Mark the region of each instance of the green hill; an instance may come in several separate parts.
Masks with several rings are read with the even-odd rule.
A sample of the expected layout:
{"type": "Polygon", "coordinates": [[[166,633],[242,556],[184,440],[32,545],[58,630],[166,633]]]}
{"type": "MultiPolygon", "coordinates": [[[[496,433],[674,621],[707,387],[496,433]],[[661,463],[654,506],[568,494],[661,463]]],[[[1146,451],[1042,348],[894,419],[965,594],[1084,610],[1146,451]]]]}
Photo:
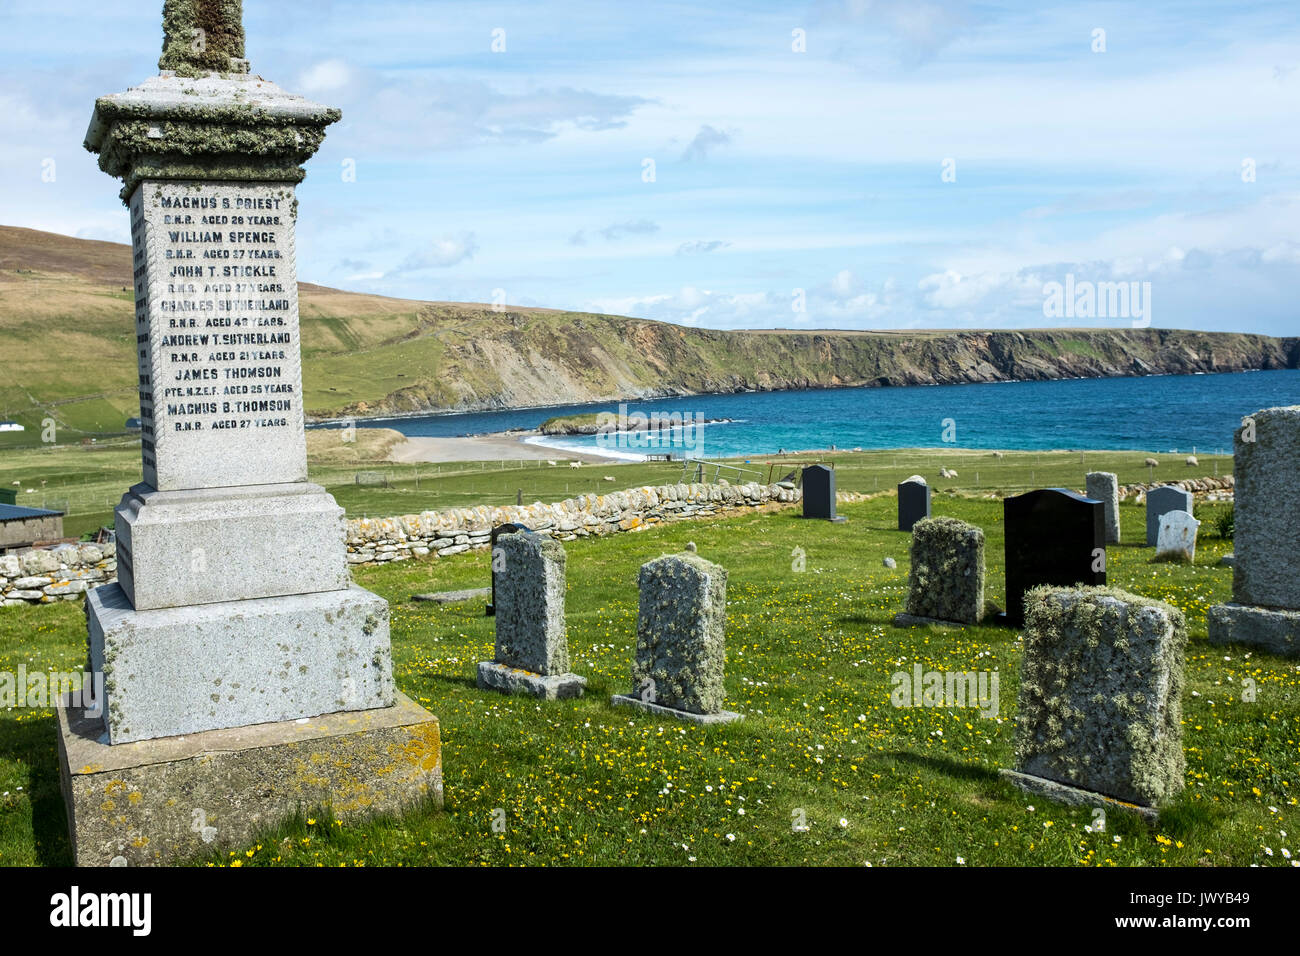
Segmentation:
{"type": "MultiPolygon", "coordinates": [[[[508,308],[500,313],[485,305],[392,299],[301,284],[301,314],[306,408],[312,416],[366,415],[553,405],[696,393],[860,385],[901,385],[1300,367],[1300,339],[1155,329],[873,332],[837,331],[713,331],[639,319],[541,309],[508,308]]],[[[29,428],[22,440],[32,443],[46,417],[58,421],[60,442],[121,432],[126,419],[137,414],[130,247],[11,227],[0,227],[0,419],[14,419],[29,428]]]]}

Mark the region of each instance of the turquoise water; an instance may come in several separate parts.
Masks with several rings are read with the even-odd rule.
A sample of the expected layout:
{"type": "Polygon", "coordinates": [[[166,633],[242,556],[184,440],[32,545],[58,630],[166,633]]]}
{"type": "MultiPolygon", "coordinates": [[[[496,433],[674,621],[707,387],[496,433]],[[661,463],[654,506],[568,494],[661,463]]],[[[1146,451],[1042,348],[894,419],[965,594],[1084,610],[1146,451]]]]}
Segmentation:
{"type": "MultiPolygon", "coordinates": [[[[685,422],[727,418],[729,422],[670,430],[658,441],[647,435],[575,436],[531,440],[535,443],[635,458],[660,450],[709,459],[828,448],[960,447],[1014,449],[1127,449],[1166,452],[1231,452],[1233,432],[1243,416],[1265,407],[1300,404],[1300,370],[1224,374],[884,388],[853,388],[701,396],[626,403],[628,412],[678,414],[685,422]]],[[[409,436],[457,436],[534,428],[551,415],[618,410],[618,403],[597,404],[365,421],[366,425],[394,428],[409,436]]]]}

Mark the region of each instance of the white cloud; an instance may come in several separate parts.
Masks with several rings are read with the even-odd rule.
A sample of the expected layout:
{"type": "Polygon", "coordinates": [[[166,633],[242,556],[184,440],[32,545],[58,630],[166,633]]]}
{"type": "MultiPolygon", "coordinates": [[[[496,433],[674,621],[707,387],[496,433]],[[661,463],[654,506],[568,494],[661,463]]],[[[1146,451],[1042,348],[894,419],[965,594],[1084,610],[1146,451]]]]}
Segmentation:
{"type": "Polygon", "coordinates": [[[658,232],[661,227],[656,223],[646,219],[629,220],[612,224],[598,231],[608,240],[612,241],[617,240],[629,235],[646,235],[658,232]]]}
{"type": "Polygon", "coordinates": [[[700,240],[683,243],[677,247],[676,255],[680,256],[701,255],[713,252],[731,245],[728,241],[714,240],[707,241],[700,240]]]}
{"type": "Polygon", "coordinates": [[[682,159],[688,161],[703,160],[712,150],[732,142],[731,135],[710,125],[701,125],[699,130],[683,154],[682,159]]]}
{"type": "Polygon", "coordinates": [[[412,253],[391,275],[437,268],[447,268],[472,258],[479,249],[474,232],[465,232],[458,236],[450,236],[436,240],[428,248],[412,253]]]}
{"type": "Polygon", "coordinates": [[[334,92],[350,85],[354,80],[353,70],[345,61],[338,59],[328,59],[313,65],[303,72],[298,79],[298,87],[305,95],[317,95],[334,92]]]}
{"type": "Polygon", "coordinates": [[[636,110],[651,101],[636,96],[605,94],[569,86],[535,88],[519,92],[507,91],[481,80],[407,74],[394,79],[373,71],[354,74],[346,86],[334,89],[342,107],[348,130],[362,145],[402,153],[420,152],[430,149],[456,149],[488,144],[519,145],[546,142],[568,131],[591,133],[623,128],[636,110]]]}

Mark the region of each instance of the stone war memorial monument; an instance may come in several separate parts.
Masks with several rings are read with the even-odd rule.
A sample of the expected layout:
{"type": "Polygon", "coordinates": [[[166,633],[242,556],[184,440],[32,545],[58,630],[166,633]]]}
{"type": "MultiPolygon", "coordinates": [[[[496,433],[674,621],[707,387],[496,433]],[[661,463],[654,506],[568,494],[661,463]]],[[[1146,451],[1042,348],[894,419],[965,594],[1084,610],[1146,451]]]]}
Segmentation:
{"type": "Polygon", "coordinates": [[[1208,636],[1211,643],[1241,643],[1289,657],[1300,657],[1300,406],[1263,409],[1244,419],[1234,438],[1235,512],[1233,602],[1210,607],[1208,614],[1208,636]]]}
{"type": "Polygon", "coordinates": [[[98,99],[85,143],[104,171],[123,181],[133,238],[143,476],[115,511],[120,582],[92,591],[86,600],[90,670],[104,675],[104,699],[93,709],[60,707],[60,761],[72,846],[79,865],[168,865],[240,843],[300,809],[329,805],[343,818],[443,800],[438,720],[394,689],[387,602],[349,582],[343,511],[324,489],[307,481],[295,245],[298,182],[340,112],[308,101],[248,72],[240,0],[166,0],[161,74],[130,90],[98,99]]]}

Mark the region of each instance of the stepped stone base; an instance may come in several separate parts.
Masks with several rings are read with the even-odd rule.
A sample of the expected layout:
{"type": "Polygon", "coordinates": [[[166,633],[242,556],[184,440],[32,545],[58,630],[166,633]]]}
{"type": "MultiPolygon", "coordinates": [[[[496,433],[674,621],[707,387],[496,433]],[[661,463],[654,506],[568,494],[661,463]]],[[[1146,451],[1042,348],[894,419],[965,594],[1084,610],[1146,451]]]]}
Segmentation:
{"type": "Polygon", "coordinates": [[[110,746],[103,742],[101,720],[64,700],[58,708],[61,781],[77,866],[169,865],[201,859],[210,853],[243,848],[267,829],[302,811],[327,807],[345,823],[375,814],[393,814],[421,805],[443,806],[439,720],[400,693],[391,707],[110,746]]]}
{"type": "Polygon", "coordinates": [[[1067,805],[1101,807],[1105,809],[1114,809],[1139,816],[1151,824],[1157,821],[1159,812],[1157,808],[1127,802],[1049,779],[1008,769],[1002,769],[999,774],[1028,794],[1054,800],[1067,805]]]}
{"type": "Polygon", "coordinates": [[[613,695],[611,699],[611,705],[633,708],[653,715],[664,716],[702,725],[725,724],[744,719],[742,714],[725,710],[706,714],[690,712],[649,702],[632,695],[613,695]]]}
{"type": "Polygon", "coordinates": [[[1275,609],[1229,603],[1210,607],[1208,614],[1208,640],[1215,644],[1238,643],[1257,647],[1265,651],[1287,657],[1300,657],[1300,610],[1275,609]]]}
{"type": "Polygon", "coordinates": [[[586,678],[570,673],[555,675],[543,675],[493,662],[479,662],[477,684],[481,689],[490,689],[508,693],[525,693],[541,699],[555,700],[582,697],[587,683],[586,678]]]}
{"type": "Polygon", "coordinates": [[[345,590],[158,610],[134,611],[118,584],[90,591],[86,602],[91,670],[104,673],[106,705],[102,721],[112,744],[315,716],[340,711],[358,711],[391,706],[394,699],[387,601],[354,585],[345,590]]]}
{"type": "Polygon", "coordinates": [[[182,491],[158,491],[143,483],[130,488],[115,513],[119,558],[119,581],[131,604],[140,611],[345,589],[350,581],[346,558],[344,513],[329,493],[315,484],[301,483],[182,491]]]}

